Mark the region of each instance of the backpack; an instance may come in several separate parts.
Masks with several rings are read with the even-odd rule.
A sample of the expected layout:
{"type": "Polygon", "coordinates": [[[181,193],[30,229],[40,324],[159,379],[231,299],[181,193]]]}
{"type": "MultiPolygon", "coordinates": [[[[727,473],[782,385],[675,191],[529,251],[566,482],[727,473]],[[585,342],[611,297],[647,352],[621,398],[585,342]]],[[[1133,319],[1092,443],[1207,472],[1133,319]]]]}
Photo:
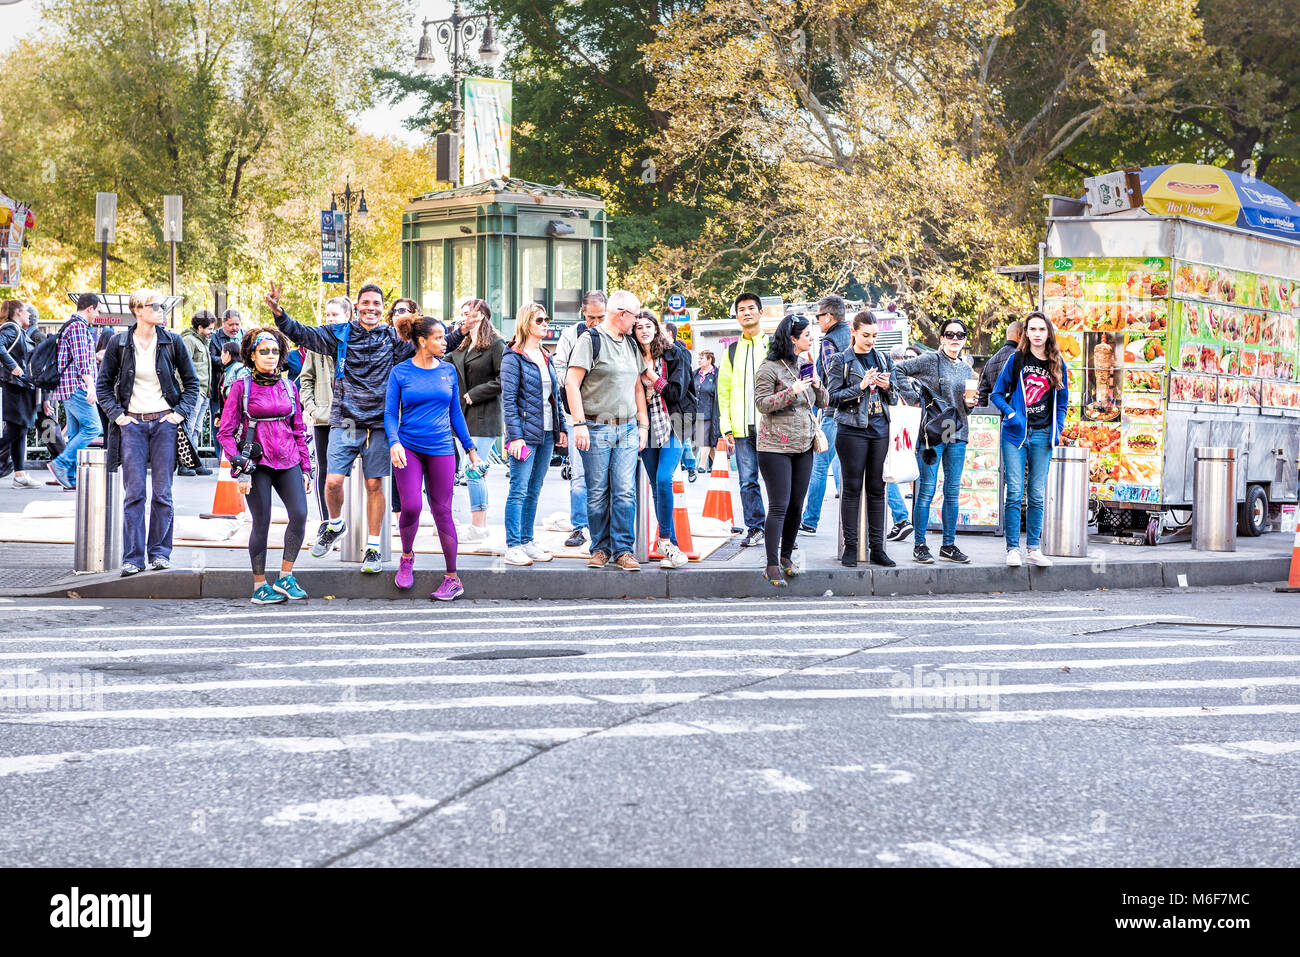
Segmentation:
{"type": "MultiPolygon", "coordinates": [[[[297,411],[297,405],[295,391],[286,379],[281,377],[280,382],[284,386],[290,408],[288,414],[266,417],[250,417],[248,407],[252,381],[251,376],[242,377],[241,395],[241,419],[239,427],[239,433],[236,439],[236,448],[241,447],[248,432],[250,423],[254,425],[261,422],[284,421],[291,422],[297,411]]],[[[231,385],[232,390],[241,380],[237,379],[231,385]]]]}
{"type": "Polygon", "coordinates": [[[934,448],[951,439],[961,427],[962,422],[958,411],[944,398],[935,394],[923,383],[915,383],[920,393],[923,413],[923,425],[920,436],[923,453],[927,453],[927,462],[934,454],[934,448]]]}
{"type": "MultiPolygon", "coordinates": [[[[601,338],[599,332],[599,325],[584,330],[591,337],[592,359],[592,368],[594,368],[601,352],[601,338]]],[[[564,412],[571,417],[573,412],[569,407],[569,401],[567,391],[563,383],[559,383],[561,402],[564,412]]]]}

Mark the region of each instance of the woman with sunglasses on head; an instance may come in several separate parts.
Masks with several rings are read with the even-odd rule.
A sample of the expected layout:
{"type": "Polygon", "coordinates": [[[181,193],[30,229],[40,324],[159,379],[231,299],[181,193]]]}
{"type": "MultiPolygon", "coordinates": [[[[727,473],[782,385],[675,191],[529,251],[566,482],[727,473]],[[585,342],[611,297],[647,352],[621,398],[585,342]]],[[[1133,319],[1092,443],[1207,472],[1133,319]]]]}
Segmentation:
{"type": "Polygon", "coordinates": [[[308,598],[292,571],[304,540],[313,471],[298,388],[284,374],[290,343],[274,326],[245,332],[241,342],[241,357],[251,374],[233,383],[221,414],[218,440],[241,492],[245,495],[253,521],[248,545],[253,577],[252,604],[272,604],[308,598]],[[279,497],[288,514],[279,577],[268,585],[265,572],[268,535],[272,512],[272,490],[279,497]]]}
{"type": "Polygon", "coordinates": [[[465,591],[457,572],[457,534],[452,515],[452,498],[456,465],[453,434],[467,450],[471,462],[481,468],[483,463],[468,432],[460,404],[457,374],[449,361],[443,361],[448,339],[443,324],[435,320],[407,313],[397,316],[395,324],[399,337],[415,345],[415,355],[393,367],[388,380],[384,421],[394,473],[402,504],[399,525],[402,554],[395,580],[396,587],[407,590],[414,585],[414,544],[422,508],[422,491],[426,492],[444,555],[446,573],[440,586],[429,597],[450,602],[465,591]]]}
{"type": "MultiPolygon", "coordinates": [[[[469,331],[460,345],[449,357],[458,374],[462,408],[470,434],[482,455],[495,443],[502,430],[502,361],[507,345],[492,323],[490,306],[481,299],[472,298],[465,301],[460,308],[461,328],[469,331]]],[[[489,503],[486,478],[483,474],[471,472],[468,478],[471,524],[466,537],[470,541],[485,541],[488,536],[488,511],[489,503]]]]}
{"type": "Polygon", "coordinates": [[[548,354],[541,344],[548,332],[549,320],[545,308],[537,303],[527,303],[517,313],[514,334],[501,361],[500,392],[505,422],[506,447],[510,484],[505,510],[506,543],[505,564],[522,565],[551,561],[553,555],[534,541],[534,526],[540,493],[554,449],[566,447],[567,443],[559,398],[559,386],[548,354]]]}
{"type": "Polygon", "coordinates": [[[1001,448],[1005,479],[1006,565],[1019,568],[1022,564],[1019,548],[1021,502],[1027,496],[1026,529],[1028,562],[1042,568],[1053,564],[1039,549],[1043,520],[1043,504],[1052,449],[1058,443],[1065,421],[1068,404],[1067,379],[1054,328],[1042,312],[1031,312],[1026,318],[1022,338],[1000,373],[989,397],[1002,413],[1001,448]]]}
{"type": "Polygon", "coordinates": [[[758,467],[767,490],[768,503],[763,536],[767,553],[766,580],[775,587],[785,587],[785,578],[796,574],[792,559],[813,463],[815,435],[821,432],[816,410],[827,408],[830,394],[817,376],[811,357],[813,347],[810,318],[798,314],[784,317],[771,337],[767,358],[759,367],[755,376],[754,394],[759,420],[756,442],[758,467]]]}
{"type": "Polygon", "coordinates": [[[968,393],[967,384],[974,376],[961,354],[968,337],[966,324],[958,319],[947,319],[940,324],[940,349],[898,363],[895,368],[931,393],[951,405],[958,417],[959,427],[934,450],[933,462],[927,462],[923,453],[918,451],[919,476],[913,509],[914,542],[913,561],[923,564],[934,564],[934,559],[925,542],[931,504],[935,495],[939,468],[943,468],[944,480],[941,514],[943,539],[938,557],[956,563],[969,563],[970,559],[955,544],[961,476],[963,471],[968,434],[967,416],[976,401],[975,393],[968,393]]]}
{"type": "Polygon", "coordinates": [[[644,390],[650,427],[646,445],[640,455],[651,484],[659,535],[657,546],[661,557],[660,568],[671,569],[685,565],[689,558],[678,548],[673,517],[673,476],[684,453],[684,446],[676,433],[682,419],[682,411],[678,404],[683,394],[689,391],[690,368],[682,363],[652,312],[643,309],[638,313],[634,332],[642,363],[638,387],[644,390]]]}

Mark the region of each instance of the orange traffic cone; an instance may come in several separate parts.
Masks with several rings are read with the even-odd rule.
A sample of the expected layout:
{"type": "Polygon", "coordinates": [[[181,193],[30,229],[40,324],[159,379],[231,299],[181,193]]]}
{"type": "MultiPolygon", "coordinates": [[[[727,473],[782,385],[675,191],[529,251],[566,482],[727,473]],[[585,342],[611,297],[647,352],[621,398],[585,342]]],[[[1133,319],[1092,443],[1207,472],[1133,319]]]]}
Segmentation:
{"type": "Polygon", "coordinates": [[[1275,592],[1290,593],[1300,592],[1300,521],[1298,521],[1296,533],[1293,543],[1293,548],[1287,586],[1280,586],[1275,588],[1275,592]]]}
{"type": "Polygon", "coordinates": [[[218,471],[218,479],[211,513],[200,514],[202,519],[218,518],[225,519],[238,518],[245,510],[244,496],[239,491],[237,481],[229,476],[230,464],[223,455],[218,471]]]}
{"type": "MultiPolygon", "coordinates": [[[[684,485],[680,479],[673,479],[673,521],[677,544],[680,550],[692,561],[699,561],[700,553],[694,548],[686,505],[684,499],[684,485]]],[[[654,533],[650,538],[652,544],[649,554],[649,559],[658,560],[663,557],[658,551],[659,531],[657,524],[654,533]]]]}
{"type": "Polygon", "coordinates": [[[729,526],[734,525],[730,480],[729,455],[725,438],[719,440],[715,454],[713,466],[701,516],[726,522],[729,526]]]}

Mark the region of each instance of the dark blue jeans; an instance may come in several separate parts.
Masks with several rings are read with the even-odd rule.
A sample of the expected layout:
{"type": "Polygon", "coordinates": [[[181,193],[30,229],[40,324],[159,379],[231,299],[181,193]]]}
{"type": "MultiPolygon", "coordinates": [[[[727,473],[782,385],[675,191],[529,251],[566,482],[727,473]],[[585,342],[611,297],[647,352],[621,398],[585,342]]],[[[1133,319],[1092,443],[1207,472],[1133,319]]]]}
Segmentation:
{"type": "Polygon", "coordinates": [[[553,451],[554,439],[552,433],[547,433],[541,443],[533,449],[528,458],[522,461],[507,455],[510,482],[504,517],[507,547],[522,546],[534,540],[534,527],[541,487],[547,475],[553,451]]]}
{"type": "Polygon", "coordinates": [[[124,501],[123,563],[142,568],[155,559],[169,558],[172,550],[173,526],[172,480],[176,465],[177,425],[159,419],[147,422],[132,422],[120,428],[120,452],[124,501]],[[147,471],[151,480],[152,494],[150,500],[147,540],[145,528],[146,477],[147,471]]]}
{"type": "Polygon", "coordinates": [[[1004,440],[1001,445],[1005,474],[1005,540],[1008,551],[1019,547],[1022,498],[1027,497],[1026,526],[1026,543],[1029,550],[1039,549],[1043,522],[1044,499],[1052,449],[1051,442],[1051,428],[1029,428],[1027,438],[1019,448],[1004,440]],[[1028,484],[1026,489],[1026,467],[1028,471],[1028,484]]]}
{"type": "Polygon", "coordinates": [[[944,444],[937,449],[939,453],[934,465],[927,465],[918,453],[918,463],[920,474],[916,487],[913,517],[915,547],[925,547],[930,508],[936,491],[938,470],[942,467],[944,477],[941,513],[943,545],[954,545],[957,521],[960,484],[967,444],[964,440],[944,444]]]}

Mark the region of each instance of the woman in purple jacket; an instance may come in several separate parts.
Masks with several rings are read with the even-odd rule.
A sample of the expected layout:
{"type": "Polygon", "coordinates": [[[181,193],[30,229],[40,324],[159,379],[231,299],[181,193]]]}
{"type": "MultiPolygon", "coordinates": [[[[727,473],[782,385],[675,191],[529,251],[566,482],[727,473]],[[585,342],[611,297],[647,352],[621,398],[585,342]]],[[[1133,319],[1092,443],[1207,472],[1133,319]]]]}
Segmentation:
{"type": "Polygon", "coordinates": [[[252,374],[233,382],[221,415],[218,439],[248,504],[253,521],[248,544],[254,581],[253,604],[274,604],[308,597],[293,575],[293,567],[304,539],[307,516],[307,496],[312,486],[312,469],[301,405],[296,386],[282,375],[290,348],[287,338],[275,328],[251,329],[241,340],[241,359],[252,374]],[[273,488],[288,512],[280,576],[272,583],[266,583],[265,567],[273,488]]]}

